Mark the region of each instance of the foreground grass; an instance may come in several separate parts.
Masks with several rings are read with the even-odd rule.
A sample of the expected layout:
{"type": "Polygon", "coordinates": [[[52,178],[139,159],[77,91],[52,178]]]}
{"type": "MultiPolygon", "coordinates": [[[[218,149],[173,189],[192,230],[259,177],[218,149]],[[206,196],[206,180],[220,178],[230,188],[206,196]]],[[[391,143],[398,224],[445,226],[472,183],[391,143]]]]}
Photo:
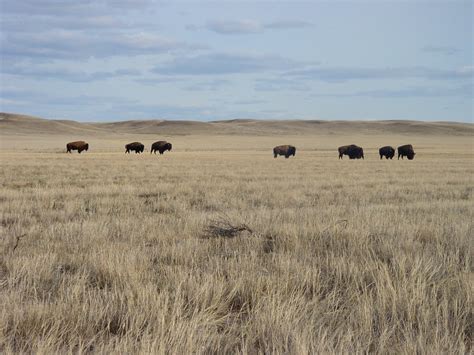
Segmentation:
{"type": "MultiPolygon", "coordinates": [[[[379,161],[373,151],[365,161],[338,161],[336,152],[298,151],[295,159],[272,159],[270,151],[197,151],[177,150],[163,157],[139,156],[100,152],[77,155],[11,152],[2,153],[0,208],[1,215],[0,264],[0,352],[123,352],[195,353],[232,352],[252,353],[275,352],[389,352],[464,353],[472,351],[473,316],[472,279],[473,152],[454,140],[447,151],[432,145],[421,146],[415,161],[379,161]]],[[[239,137],[232,137],[229,146],[239,146],[239,137]]]]}

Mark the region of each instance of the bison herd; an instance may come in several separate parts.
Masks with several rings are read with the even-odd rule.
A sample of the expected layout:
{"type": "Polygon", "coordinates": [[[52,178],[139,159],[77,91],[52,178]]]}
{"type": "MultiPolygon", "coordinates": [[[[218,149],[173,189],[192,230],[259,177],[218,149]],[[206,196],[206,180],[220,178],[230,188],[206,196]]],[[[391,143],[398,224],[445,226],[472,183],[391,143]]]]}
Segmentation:
{"type": "MultiPolygon", "coordinates": [[[[351,159],[364,159],[364,155],[363,148],[354,144],[338,147],[339,159],[343,159],[343,155],[347,155],[351,159]]],[[[280,145],[273,148],[274,159],[281,155],[287,158],[296,154],[296,148],[291,145],[280,145]]],[[[398,159],[406,157],[409,160],[413,160],[416,153],[415,153],[412,144],[399,146],[397,149],[398,151],[398,159]]],[[[165,141],[158,141],[151,144],[150,154],[158,151],[161,155],[166,151],[172,151],[172,144],[165,141]]],[[[80,153],[89,149],[89,144],[83,141],[75,141],[67,144],[66,147],[68,153],[72,153],[73,150],[77,150],[80,153]]],[[[125,145],[125,153],[129,153],[133,151],[137,154],[144,152],[145,146],[139,142],[133,142],[125,145]]],[[[379,149],[380,158],[392,159],[395,155],[395,149],[390,146],[384,146],[379,149]]]]}
{"type": "MultiPolygon", "coordinates": [[[[166,151],[171,151],[172,147],[171,143],[164,141],[158,141],[153,143],[151,147],[150,153],[156,153],[158,150],[161,155],[166,151]]],[[[67,153],[72,153],[72,150],[77,150],[79,154],[83,151],[87,151],[89,147],[89,144],[83,141],[74,141],[76,142],[71,142],[66,145],[67,153]]],[[[136,154],[143,153],[145,148],[144,144],[137,142],[133,142],[125,145],[125,153],[129,153],[133,150],[136,154]]]]}
{"type": "MultiPolygon", "coordinates": [[[[364,159],[364,155],[363,148],[353,144],[350,145],[342,146],[338,148],[339,159],[343,159],[343,156],[346,155],[351,159],[364,159]]],[[[295,156],[296,150],[295,146],[287,145],[283,145],[277,146],[273,149],[274,158],[277,158],[277,156],[285,156],[285,158],[289,158],[291,156],[295,156]]],[[[414,151],[413,146],[409,144],[398,147],[398,159],[402,158],[402,159],[406,156],[409,160],[413,160],[416,153],[414,151]]],[[[392,159],[395,154],[395,149],[390,146],[385,146],[379,149],[380,160],[384,157],[387,159],[392,159]]]]}
{"type": "MultiPolygon", "coordinates": [[[[358,145],[350,144],[352,145],[342,146],[338,148],[339,154],[339,159],[343,159],[343,155],[347,155],[351,159],[357,159],[364,158],[363,148],[356,146],[358,145]]],[[[409,160],[413,160],[416,153],[415,153],[412,144],[404,145],[398,147],[398,159],[402,158],[402,159],[406,156],[409,160]]],[[[395,149],[390,146],[384,146],[379,149],[380,160],[384,158],[388,159],[392,159],[395,155],[395,149]]]]}
{"type": "MultiPolygon", "coordinates": [[[[339,158],[342,159],[344,154],[345,155],[349,156],[349,159],[357,159],[364,158],[363,148],[357,146],[353,144],[346,146],[342,146],[338,148],[339,154],[339,158]]],[[[398,159],[402,158],[402,159],[406,156],[409,160],[413,160],[416,153],[414,151],[413,147],[410,143],[409,145],[403,145],[398,147],[398,159]]],[[[384,158],[388,159],[392,159],[395,155],[395,149],[390,146],[384,146],[379,149],[380,160],[384,158]]]]}
{"type": "MultiPolygon", "coordinates": [[[[172,147],[172,144],[168,142],[164,141],[156,141],[158,142],[154,142],[151,146],[150,153],[155,153],[156,155],[157,150],[161,155],[166,151],[171,151],[172,147]]],[[[130,151],[134,151],[137,154],[141,153],[144,151],[144,147],[145,147],[142,143],[138,142],[134,142],[126,145],[125,144],[125,149],[126,149],[125,153],[130,153],[130,151]]]]}
{"type": "MultiPolygon", "coordinates": [[[[406,156],[409,160],[413,160],[416,153],[415,153],[412,145],[404,145],[399,147],[398,148],[398,158],[399,160],[401,156],[403,158],[402,159],[406,156]]],[[[395,154],[395,149],[390,146],[386,146],[379,149],[380,160],[384,157],[387,159],[393,159],[393,158],[395,154]]]]}

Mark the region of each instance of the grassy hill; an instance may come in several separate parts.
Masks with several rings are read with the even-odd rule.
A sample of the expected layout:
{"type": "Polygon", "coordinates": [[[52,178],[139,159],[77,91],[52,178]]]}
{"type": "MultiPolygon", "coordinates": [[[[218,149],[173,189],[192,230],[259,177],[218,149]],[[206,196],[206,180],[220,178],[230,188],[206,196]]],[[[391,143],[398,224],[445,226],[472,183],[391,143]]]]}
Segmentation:
{"type": "Polygon", "coordinates": [[[0,113],[0,130],[3,135],[68,135],[85,134],[89,135],[138,134],[191,135],[319,135],[348,135],[352,134],[363,135],[381,134],[414,135],[427,135],[472,136],[474,132],[474,125],[470,123],[405,121],[392,120],[384,121],[334,121],[312,120],[265,120],[241,119],[214,121],[210,122],[170,120],[135,120],[110,122],[87,123],[68,120],[52,120],[23,115],[7,113],[0,113]]]}

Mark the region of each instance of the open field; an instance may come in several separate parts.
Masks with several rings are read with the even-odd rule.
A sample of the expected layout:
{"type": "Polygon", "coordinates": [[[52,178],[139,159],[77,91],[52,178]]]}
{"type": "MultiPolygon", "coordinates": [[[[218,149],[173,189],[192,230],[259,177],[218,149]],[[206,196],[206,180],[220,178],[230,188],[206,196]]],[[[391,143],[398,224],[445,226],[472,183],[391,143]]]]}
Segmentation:
{"type": "Polygon", "coordinates": [[[89,132],[80,124],[58,129],[56,123],[18,119],[20,123],[0,123],[0,182],[0,352],[86,352],[199,353],[234,352],[249,353],[380,352],[467,353],[473,350],[473,194],[474,158],[472,124],[389,123],[398,127],[392,133],[383,122],[359,123],[343,127],[342,123],[319,129],[307,123],[291,131],[291,121],[268,128],[260,121],[238,134],[240,125],[249,126],[252,122],[221,123],[194,131],[190,124],[171,123],[172,129],[144,134],[148,129],[91,124],[89,132]],[[397,145],[412,143],[417,153],[414,161],[379,160],[377,148],[383,145],[397,145]],[[364,146],[365,160],[338,160],[337,146],[352,143],[364,146]],[[162,156],[149,155],[149,143],[163,138],[173,143],[173,151],[162,156]],[[273,159],[271,149],[277,144],[294,144],[297,148],[296,157],[273,159]],[[65,154],[65,142],[82,138],[91,144],[90,152],[65,154]],[[125,155],[123,145],[132,141],[144,142],[148,151],[141,155],[125,155]],[[415,129],[421,126],[426,134],[415,129]]]}

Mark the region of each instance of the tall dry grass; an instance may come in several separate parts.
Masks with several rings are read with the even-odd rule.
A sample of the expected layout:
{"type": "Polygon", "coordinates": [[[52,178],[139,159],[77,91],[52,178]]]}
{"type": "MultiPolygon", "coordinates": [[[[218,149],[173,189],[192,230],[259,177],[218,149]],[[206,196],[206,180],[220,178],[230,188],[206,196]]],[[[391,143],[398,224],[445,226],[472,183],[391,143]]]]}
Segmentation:
{"type": "Polygon", "coordinates": [[[371,352],[394,353],[467,353],[472,351],[473,315],[473,153],[471,140],[452,138],[411,138],[418,153],[414,161],[380,161],[374,149],[389,137],[364,137],[356,142],[366,147],[366,161],[339,161],[329,137],[295,137],[290,141],[269,137],[207,137],[199,147],[196,138],[174,137],[174,151],[163,156],[122,154],[121,142],[98,141],[89,152],[79,155],[62,154],[63,140],[42,140],[37,153],[26,140],[27,151],[7,144],[0,154],[2,188],[0,194],[0,351],[4,353],[30,352],[209,353],[258,353],[371,352]],[[272,145],[292,143],[301,148],[293,159],[272,159],[272,145]]]}

